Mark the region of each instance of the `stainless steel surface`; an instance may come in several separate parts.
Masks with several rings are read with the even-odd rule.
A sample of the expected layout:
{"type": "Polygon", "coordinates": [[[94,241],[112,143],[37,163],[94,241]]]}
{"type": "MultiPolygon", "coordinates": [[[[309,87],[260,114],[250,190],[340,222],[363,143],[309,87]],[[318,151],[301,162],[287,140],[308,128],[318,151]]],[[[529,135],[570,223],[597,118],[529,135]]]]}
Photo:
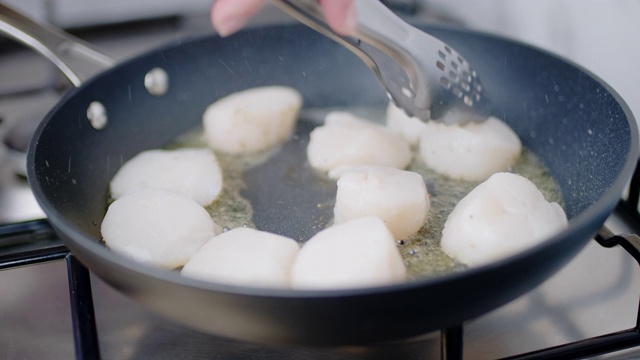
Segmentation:
{"type": "Polygon", "coordinates": [[[211,0],[192,0],[170,1],[146,0],[112,0],[107,2],[96,0],[3,0],[4,3],[18,9],[31,17],[41,20],[45,20],[54,25],[65,28],[84,26],[92,26],[135,21],[179,15],[183,16],[204,13],[211,7],[211,0]]]}
{"type": "MultiPolygon", "coordinates": [[[[640,268],[621,248],[605,249],[593,241],[563,269],[535,290],[499,309],[466,324],[465,331],[465,359],[489,359],[507,356],[628,328],[634,326],[640,293],[640,268]]],[[[267,346],[243,343],[199,333],[158,317],[116,291],[97,278],[93,277],[94,300],[102,358],[107,359],[193,359],[212,358],[235,359],[275,359],[290,358],[319,359],[386,359],[390,358],[431,359],[439,357],[438,333],[408,343],[334,349],[267,346]]],[[[64,261],[0,271],[0,359],[69,359],[74,357],[67,279],[64,261]]],[[[129,57],[170,40],[190,34],[210,31],[207,14],[188,21],[152,23],[125,29],[110,29],[106,35],[101,31],[89,32],[86,39],[122,59],[129,57]]],[[[51,83],[58,71],[30,51],[0,49],[0,86],[19,88],[51,83]]],[[[0,150],[0,224],[42,217],[25,180],[15,175],[7,157],[2,158],[0,150]]],[[[39,91],[0,98],[0,138],[21,121],[38,121],[62,94],[48,88],[39,91]]],[[[614,233],[631,232],[629,228],[614,214],[606,223],[614,233]]],[[[636,359],[640,357],[640,348],[602,357],[609,359],[636,359]]],[[[287,20],[271,9],[266,10],[272,19],[258,18],[257,23],[287,20]]]]}
{"type": "Polygon", "coordinates": [[[94,129],[99,130],[103,129],[107,125],[108,121],[108,115],[106,109],[103,104],[97,101],[92,101],[89,105],[87,109],[87,118],[89,122],[94,129]]]}
{"type": "Polygon", "coordinates": [[[433,120],[440,121],[446,124],[463,124],[473,121],[485,121],[489,114],[489,102],[485,97],[480,79],[469,63],[453,49],[438,39],[408,24],[378,1],[356,0],[358,20],[353,36],[343,36],[333,31],[327,24],[317,3],[312,0],[277,0],[276,4],[302,22],[341,44],[358,56],[374,73],[386,89],[391,99],[410,116],[414,116],[424,121],[433,120]]]}
{"type": "Polygon", "coordinates": [[[101,71],[114,65],[114,60],[99,52],[90,45],[53,27],[42,25],[4,5],[0,3],[0,32],[30,47],[52,61],[65,75],[74,86],[79,87],[83,81],[101,71]]]}
{"type": "Polygon", "coordinates": [[[161,68],[157,67],[152,69],[145,75],[144,82],[145,87],[150,94],[154,96],[161,96],[165,95],[169,88],[169,78],[167,72],[161,68]]]}

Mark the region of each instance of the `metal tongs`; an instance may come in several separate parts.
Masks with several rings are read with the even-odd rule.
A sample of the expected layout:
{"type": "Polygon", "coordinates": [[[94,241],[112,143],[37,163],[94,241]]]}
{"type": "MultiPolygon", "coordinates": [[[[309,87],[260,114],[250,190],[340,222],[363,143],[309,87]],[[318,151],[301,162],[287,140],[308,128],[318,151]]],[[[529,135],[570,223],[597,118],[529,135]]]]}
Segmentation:
{"type": "Polygon", "coordinates": [[[467,61],[449,46],[440,40],[408,24],[398,17],[378,0],[355,0],[358,22],[353,36],[348,37],[337,34],[328,25],[316,0],[273,0],[274,3],[293,17],[317,31],[336,41],[357,55],[374,73],[386,89],[391,100],[410,116],[414,116],[424,121],[432,120],[439,121],[448,125],[484,121],[489,115],[489,103],[485,96],[479,77],[467,61]]]}

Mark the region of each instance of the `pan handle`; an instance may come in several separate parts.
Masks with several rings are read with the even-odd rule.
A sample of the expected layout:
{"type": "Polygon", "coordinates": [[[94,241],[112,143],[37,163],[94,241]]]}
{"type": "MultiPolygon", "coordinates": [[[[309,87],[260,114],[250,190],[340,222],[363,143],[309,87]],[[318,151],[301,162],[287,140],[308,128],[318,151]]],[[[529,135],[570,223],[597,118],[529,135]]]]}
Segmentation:
{"type": "Polygon", "coordinates": [[[86,80],[96,74],[113,66],[115,61],[102,53],[89,44],[51,25],[40,24],[6,5],[0,3],[0,32],[37,51],[56,65],[75,87],[79,87],[86,80]]]}

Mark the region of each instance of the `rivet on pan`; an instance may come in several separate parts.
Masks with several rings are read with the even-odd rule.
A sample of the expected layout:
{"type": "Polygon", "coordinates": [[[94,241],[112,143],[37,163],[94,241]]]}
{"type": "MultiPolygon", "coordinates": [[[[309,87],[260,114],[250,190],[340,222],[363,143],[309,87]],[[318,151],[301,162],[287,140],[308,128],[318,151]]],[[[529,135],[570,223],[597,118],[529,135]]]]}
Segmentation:
{"type": "Polygon", "coordinates": [[[156,67],[152,69],[145,75],[144,82],[145,87],[150,94],[154,96],[162,96],[166,94],[168,90],[169,84],[169,77],[166,71],[161,68],[156,67]]]}
{"type": "Polygon", "coordinates": [[[90,103],[87,109],[87,117],[92,127],[97,130],[101,130],[107,125],[108,119],[107,113],[105,108],[99,101],[95,101],[90,103]]]}

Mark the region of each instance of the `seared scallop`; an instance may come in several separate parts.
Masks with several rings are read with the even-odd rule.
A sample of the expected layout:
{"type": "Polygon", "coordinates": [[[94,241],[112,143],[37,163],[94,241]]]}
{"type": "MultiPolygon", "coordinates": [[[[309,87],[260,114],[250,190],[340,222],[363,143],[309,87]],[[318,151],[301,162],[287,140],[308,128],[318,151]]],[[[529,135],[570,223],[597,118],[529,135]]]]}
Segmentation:
{"type": "Polygon", "coordinates": [[[293,88],[281,86],[267,86],[249,89],[231,94],[218,100],[207,108],[203,116],[205,135],[210,147],[218,151],[235,154],[258,152],[282,143],[289,139],[293,133],[298,115],[302,105],[302,96],[293,88]]]}
{"type": "Polygon", "coordinates": [[[462,126],[458,125],[446,125],[433,121],[427,122],[420,140],[420,155],[426,165],[439,173],[446,175],[452,178],[473,181],[483,181],[494,173],[508,170],[519,158],[522,148],[521,142],[517,135],[506,123],[495,117],[491,117],[482,123],[470,123],[462,126]]]}
{"type": "Polygon", "coordinates": [[[196,202],[183,195],[164,190],[147,188],[124,196],[113,202],[109,207],[101,225],[103,239],[109,249],[140,262],[147,263],[170,269],[177,268],[185,264],[205,242],[220,232],[220,228],[214,222],[206,210],[196,202]]]}
{"type": "Polygon", "coordinates": [[[352,168],[343,173],[337,182],[337,190],[336,203],[334,209],[334,220],[336,224],[345,222],[362,216],[373,215],[381,218],[397,240],[404,239],[415,233],[425,224],[430,206],[429,196],[422,176],[417,173],[388,167],[374,166],[361,166],[352,168]]]}
{"type": "Polygon", "coordinates": [[[182,275],[204,280],[242,286],[290,288],[290,277],[292,264],[299,251],[299,244],[292,239],[271,233],[248,228],[237,228],[228,231],[211,239],[198,251],[182,269],[182,275]]]}
{"type": "Polygon", "coordinates": [[[152,150],[144,151],[127,161],[114,176],[110,184],[112,197],[116,199],[144,188],[154,188],[167,190],[185,195],[204,207],[214,201],[221,192],[223,180],[222,171],[216,157],[210,149],[179,149],[177,150],[152,150]]]}
{"type": "Polygon", "coordinates": [[[464,264],[471,266],[480,265],[506,257],[536,245],[567,227],[568,222],[565,214],[559,204],[547,201],[535,185],[524,177],[509,173],[496,173],[475,188],[458,203],[446,221],[442,235],[441,245],[445,253],[464,264]]]}
{"type": "Polygon", "coordinates": [[[310,135],[310,139],[307,149],[307,157],[312,167],[324,172],[328,172],[337,167],[347,165],[375,165],[388,166],[403,169],[408,165],[412,157],[409,145],[401,136],[392,132],[384,127],[346,112],[332,112],[326,116],[324,125],[313,130],[310,135]]]}
{"type": "Polygon", "coordinates": [[[292,273],[292,287],[296,289],[336,289],[370,287],[385,285],[401,282],[406,279],[406,271],[404,263],[392,235],[382,220],[374,216],[367,216],[356,219],[324,229],[305,243],[294,263],[292,273]]]}
{"type": "Polygon", "coordinates": [[[386,126],[392,131],[401,135],[411,145],[418,145],[421,136],[426,126],[425,122],[415,117],[410,117],[401,109],[396,106],[390,101],[386,111],[386,126]]]}

